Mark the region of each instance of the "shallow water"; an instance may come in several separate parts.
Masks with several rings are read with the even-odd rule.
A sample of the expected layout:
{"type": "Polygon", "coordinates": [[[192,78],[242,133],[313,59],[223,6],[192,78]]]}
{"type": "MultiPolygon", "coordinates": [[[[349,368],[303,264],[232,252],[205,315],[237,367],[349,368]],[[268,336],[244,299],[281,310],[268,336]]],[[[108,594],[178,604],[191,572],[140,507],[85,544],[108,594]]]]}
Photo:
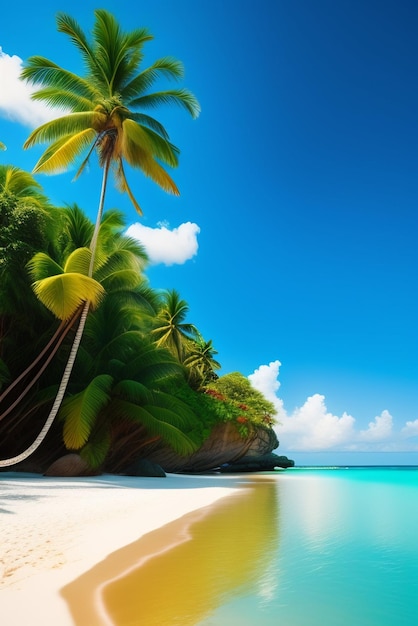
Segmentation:
{"type": "Polygon", "coordinates": [[[149,543],[152,535],[162,551],[129,574],[101,588],[102,602],[110,625],[119,626],[274,626],[281,624],[296,626],[414,626],[418,623],[418,468],[353,468],[349,469],[297,469],[242,477],[242,492],[215,507],[205,516],[191,516],[165,528],[165,538],[156,531],[137,542],[138,555],[149,543]],[[171,549],[164,550],[168,530],[178,545],[171,549]]]}
{"type": "Polygon", "coordinates": [[[401,468],[355,468],[319,470],[294,470],[278,477],[274,484],[280,506],[276,521],[281,541],[275,547],[274,557],[251,593],[237,594],[203,620],[196,622],[199,626],[246,625],[271,626],[283,623],[292,626],[415,626],[418,622],[418,470],[401,468]]]}

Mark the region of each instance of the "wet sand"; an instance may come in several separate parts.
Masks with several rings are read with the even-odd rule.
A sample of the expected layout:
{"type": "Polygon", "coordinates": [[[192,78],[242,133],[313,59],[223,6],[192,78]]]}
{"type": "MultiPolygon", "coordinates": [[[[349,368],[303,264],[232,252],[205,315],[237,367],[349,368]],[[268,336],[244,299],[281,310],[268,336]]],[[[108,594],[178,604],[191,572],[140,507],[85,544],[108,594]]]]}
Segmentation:
{"type": "MultiPolygon", "coordinates": [[[[58,479],[5,472],[0,474],[0,605],[3,626],[21,626],[26,623],[35,626],[80,626],[84,623],[70,611],[68,601],[60,591],[71,583],[103,562],[111,566],[112,576],[119,571],[125,574],[128,567],[137,567],[141,560],[151,558],[155,553],[185,540],[191,523],[205,514],[211,505],[239,492],[241,479],[224,476],[189,476],[169,475],[165,478],[155,478],[103,476],[92,478],[58,479]],[[132,550],[129,551],[129,559],[115,567],[114,559],[121,559],[121,554],[113,554],[149,534],[150,541],[145,550],[143,544],[137,558],[132,559],[132,550]],[[158,546],[152,543],[152,532],[175,521],[179,520],[176,530],[169,528],[165,539],[158,538],[158,546]]],[[[102,626],[110,623],[103,611],[97,613],[94,622],[85,622],[86,626],[102,626]]]]}

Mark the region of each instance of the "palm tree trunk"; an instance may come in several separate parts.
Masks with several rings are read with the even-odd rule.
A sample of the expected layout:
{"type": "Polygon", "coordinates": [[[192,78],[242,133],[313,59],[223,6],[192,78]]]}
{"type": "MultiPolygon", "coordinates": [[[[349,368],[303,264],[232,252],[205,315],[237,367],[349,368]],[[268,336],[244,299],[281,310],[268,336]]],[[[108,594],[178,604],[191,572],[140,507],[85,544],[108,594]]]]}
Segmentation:
{"type": "MultiPolygon", "coordinates": [[[[51,410],[43,427],[39,434],[31,445],[21,453],[11,458],[0,460],[0,467],[6,467],[17,464],[30,456],[42,444],[52,425],[58,412],[64,397],[84,330],[90,305],[90,301],[86,301],[81,314],[80,320],[67,363],[61,380],[60,385],[51,410]]],[[[93,236],[90,244],[91,256],[88,276],[91,277],[93,273],[98,237],[103,211],[107,183],[110,164],[110,159],[108,158],[104,165],[100,198],[99,204],[93,236]]]]}
{"type": "Polygon", "coordinates": [[[20,402],[37,381],[45,370],[61,345],[65,337],[74,325],[81,313],[80,308],[69,321],[62,321],[53,336],[37,357],[31,363],[13,382],[4,392],[0,397],[0,404],[7,396],[32,370],[48,353],[51,348],[51,351],[44,363],[39,368],[28,384],[26,385],[24,390],[19,396],[0,416],[0,421],[4,419],[20,402]]]}

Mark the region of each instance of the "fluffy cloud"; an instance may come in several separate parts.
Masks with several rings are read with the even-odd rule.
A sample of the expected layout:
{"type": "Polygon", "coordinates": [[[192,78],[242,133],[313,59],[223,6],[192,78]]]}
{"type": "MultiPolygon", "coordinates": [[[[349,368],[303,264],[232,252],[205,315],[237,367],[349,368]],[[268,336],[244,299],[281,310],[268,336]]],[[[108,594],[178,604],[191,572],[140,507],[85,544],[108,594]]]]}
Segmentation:
{"type": "Polygon", "coordinates": [[[418,418],[417,420],[411,421],[407,421],[405,425],[402,429],[401,431],[401,435],[405,438],[409,438],[418,437],[418,418]]]}
{"type": "Polygon", "coordinates": [[[157,228],[153,228],[137,223],[130,226],[127,231],[128,235],[138,240],[144,247],[152,264],[157,264],[162,263],[168,266],[175,264],[183,264],[192,258],[197,254],[198,246],[197,236],[201,230],[196,223],[186,222],[177,227],[170,230],[168,226],[164,224],[160,224],[157,228]]]}
{"type": "Polygon", "coordinates": [[[381,415],[375,417],[374,421],[369,423],[367,430],[361,430],[359,434],[359,439],[362,441],[368,441],[370,442],[387,440],[392,436],[393,418],[387,410],[384,410],[381,415]]]}
{"type": "Polygon", "coordinates": [[[253,386],[264,394],[266,398],[273,402],[278,412],[278,419],[281,423],[275,428],[279,438],[286,449],[297,451],[324,451],[328,450],[351,451],[387,451],[418,450],[418,446],[413,442],[406,443],[405,439],[411,439],[418,436],[418,420],[407,422],[400,431],[395,431],[392,416],[386,409],[369,423],[367,429],[356,429],[356,421],[354,417],[344,412],[341,416],[334,415],[328,411],[323,395],[318,394],[308,397],[302,406],[297,408],[290,414],[286,412],[283,402],[277,395],[281,384],[278,380],[280,364],[279,360],[266,365],[262,365],[252,374],[248,377],[253,386]]]}
{"type": "Polygon", "coordinates": [[[2,51],[0,46],[0,116],[33,128],[62,114],[62,112],[53,111],[43,104],[32,100],[31,98],[34,88],[20,79],[20,75],[23,65],[23,61],[17,55],[10,56],[2,51]]]}

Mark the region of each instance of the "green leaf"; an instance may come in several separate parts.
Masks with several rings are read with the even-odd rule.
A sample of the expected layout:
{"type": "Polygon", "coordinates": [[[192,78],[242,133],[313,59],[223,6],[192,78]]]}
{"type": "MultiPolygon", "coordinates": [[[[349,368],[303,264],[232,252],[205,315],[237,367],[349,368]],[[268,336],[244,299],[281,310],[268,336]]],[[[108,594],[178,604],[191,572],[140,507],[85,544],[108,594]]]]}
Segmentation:
{"type": "Polygon", "coordinates": [[[86,443],[100,413],[110,403],[110,396],[113,383],[113,378],[108,375],[100,375],[93,379],[84,391],[64,401],[60,411],[60,416],[64,421],[63,436],[66,447],[75,450],[79,449],[86,443]]]}
{"type": "Polygon", "coordinates": [[[91,259],[91,250],[85,247],[74,249],[74,251],[68,256],[64,268],[65,273],[78,273],[83,274],[87,276],[89,272],[89,268],[91,259]]]}
{"type": "Polygon", "coordinates": [[[86,301],[90,301],[93,307],[97,307],[104,295],[104,289],[97,281],[84,275],[76,273],[69,273],[48,277],[33,283],[32,287],[37,297],[58,319],[65,320],[70,319],[77,309],[86,301]]]}

